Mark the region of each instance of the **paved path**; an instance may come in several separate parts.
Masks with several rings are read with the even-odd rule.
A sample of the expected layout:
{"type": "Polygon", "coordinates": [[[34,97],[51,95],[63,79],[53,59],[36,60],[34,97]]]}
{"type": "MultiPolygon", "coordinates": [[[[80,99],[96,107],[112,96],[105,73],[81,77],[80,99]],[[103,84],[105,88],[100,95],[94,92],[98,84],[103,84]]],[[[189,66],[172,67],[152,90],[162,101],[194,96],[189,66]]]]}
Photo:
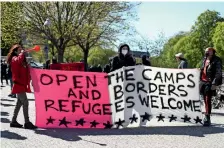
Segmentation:
{"type": "MultiPolygon", "coordinates": [[[[10,90],[9,85],[5,87],[1,87],[1,147],[4,148],[96,148],[100,147],[117,148],[122,148],[126,147],[133,148],[199,148],[224,148],[224,110],[216,110],[214,115],[212,117],[213,127],[205,127],[182,123],[163,123],[159,124],[152,123],[152,127],[144,128],[127,129],[123,129],[119,130],[115,129],[106,130],[92,129],[84,130],[86,129],[48,129],[28,130],[22,129],[10,128],[9,125],[14,107],[17,99],[7,97],[10,90]],[[168,126],[163,126],[165,124],[168,126]]],[[[33,94],[28,94],[29,101],[30,105],[30,115],[31,121],[35,123],[35,105],[34,98],[33,94]]],[[[23,123],[22,109],[18,117],[18,122],[23,123]]]]}

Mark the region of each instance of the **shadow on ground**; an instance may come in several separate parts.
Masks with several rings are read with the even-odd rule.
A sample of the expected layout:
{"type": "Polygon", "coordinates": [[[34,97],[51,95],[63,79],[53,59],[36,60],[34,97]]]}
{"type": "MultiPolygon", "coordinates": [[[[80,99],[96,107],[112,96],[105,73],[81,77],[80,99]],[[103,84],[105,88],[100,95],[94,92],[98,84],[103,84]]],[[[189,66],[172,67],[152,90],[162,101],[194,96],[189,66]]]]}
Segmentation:
{"type": "Polygon", "coordinates": [[[9,114],[10,113],[6,112],[1,111],[1,116],[9,116],[9,114]]]}
{"type": "Polygon", "coordinates": [[[36,134],[45,135],[55,138],[57,138],[68,141],[76,141],[80,139],[78,136],[97,135],[148,135],[182,135],[200,137],[204,137],[204,135],[213,134],[224,133],[224,125],[219,124],[215,124],[217,125],[209,127],[197,126],[181,126],[153,127],[130,128],[120,129],[39,129],[35,131],[36,134]]]}
{"type": "Polygon", "coordinates": [[[14,106],[16,105],[10,104],[1,103],[1,106],[8,107],[14,106]]]}
{"type": "Polygon", "coordinates": [[[212,113],[212,115],[224,116],[224,113],[220,113],[216,112],[218,113],[212,113]]]}
{"type": "Polygon", "coordinates": [[[14,101],[16,100],[14,99],[15,100],[7,99],[3,99],[2,97],[1,101],[15,102],[14,101]]]}
{"type": "Polygon", "coordinates": [[[11,132],[7,130],[3,130],[5,131],[1,131],[1,138],[4,138],[18,140],[23,140],[27,139],[27,138],[20,135],[16,133],[11,132]]]}
{"type": "Polygon", "coordinates": [[[1,118],[1,121],[0,122],[3,123],[10,123],[10,120],[6,118],[1,118]]]}
{"type": "MultiPolygon", "coordinates": [[[[36,135],[37,134],[49,136],[53,138],[57,138],[68,141],[77,141],[81,140],[92,143],[102,146],[106,146],[106,144],[104,144],[96,142],[84,140],[80,137],[79,136],[84,134],[80,134],[82,133],[82,129],[45,129],[47,130],[43,129],[37,129],[39,130],[35,130],[36,135]],[[78,130],[79,132],[76,131],[78,130]]],[[[89,134],[87,130],[83,130],[85,131],[90,135],[91,133],[91,129],[89,134]]],[[[100,131],[99,129],[98,131],[100,131]]],[[[86,135],[85,133],[84,135],[86,135]]]]}

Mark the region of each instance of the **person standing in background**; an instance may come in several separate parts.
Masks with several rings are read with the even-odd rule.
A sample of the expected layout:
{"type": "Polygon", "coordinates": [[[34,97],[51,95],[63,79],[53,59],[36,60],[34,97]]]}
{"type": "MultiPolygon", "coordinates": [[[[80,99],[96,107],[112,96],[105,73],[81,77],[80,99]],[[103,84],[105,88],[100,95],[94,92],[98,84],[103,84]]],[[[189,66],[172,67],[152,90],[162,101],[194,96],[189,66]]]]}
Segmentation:
{"type": "MultiPolygon", "coordinates": [[[[11,67],[9,63],[8,65],[7,74],[10,82],[11,92],[12,90],[13,85],[12,76],[11,67]]],[[[14,98],[16,98],[16,94],[13,94],[11,93],[7,96],[14,98]]]]}
{"type": "Polygon", "coordinates": [[[3,86],[3,79],[7,80],[6,81],[7,86],[8,85],[8,81],[7,70],[7,65],[5,61],[6,60],[1,60],[1,82],[3,86]]]}
{"type": "Polygon", "coordinates": [[[179,53],[175,55],[176,59],[179,63],[178,69],[184,69],[188,68],[188,63],[186,59],[184,57],[182,53],[179,53]]]}
{"type": "Polygon", "coordinates": [[[149,56],[145,55],[143,55],[142,58],[142,65],[147,66],[151,66],[151,62],[149,60],[149,56]]]}

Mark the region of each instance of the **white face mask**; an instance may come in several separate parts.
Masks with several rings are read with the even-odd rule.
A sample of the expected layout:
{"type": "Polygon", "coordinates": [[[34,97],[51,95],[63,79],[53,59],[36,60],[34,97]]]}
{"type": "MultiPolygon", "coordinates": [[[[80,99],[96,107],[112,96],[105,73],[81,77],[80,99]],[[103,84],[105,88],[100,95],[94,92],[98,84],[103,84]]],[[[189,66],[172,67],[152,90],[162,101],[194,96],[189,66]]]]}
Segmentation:
{"type": "Polygon", "coordinates": [[[125,55],[129,52],[128,51],[127,49],[122,49],[122,54],[125,55]]]}

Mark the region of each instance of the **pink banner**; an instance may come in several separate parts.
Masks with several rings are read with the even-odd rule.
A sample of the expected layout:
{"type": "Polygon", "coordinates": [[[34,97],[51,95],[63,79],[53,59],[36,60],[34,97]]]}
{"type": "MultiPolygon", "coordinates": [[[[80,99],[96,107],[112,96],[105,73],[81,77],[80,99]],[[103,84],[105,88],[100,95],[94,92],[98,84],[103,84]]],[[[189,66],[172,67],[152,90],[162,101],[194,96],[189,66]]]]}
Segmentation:
{"type": "Polygon", "coordinates": [[[111,123],[111,111],[108,88],[108,82],[106,78],[105,79],[106,74],[102,73],[97,73],[79,72],[52,70],[30,69],[34,89],[36,108],[36,126],[44,128],[106,128],[110,127],[111,123]]]}

